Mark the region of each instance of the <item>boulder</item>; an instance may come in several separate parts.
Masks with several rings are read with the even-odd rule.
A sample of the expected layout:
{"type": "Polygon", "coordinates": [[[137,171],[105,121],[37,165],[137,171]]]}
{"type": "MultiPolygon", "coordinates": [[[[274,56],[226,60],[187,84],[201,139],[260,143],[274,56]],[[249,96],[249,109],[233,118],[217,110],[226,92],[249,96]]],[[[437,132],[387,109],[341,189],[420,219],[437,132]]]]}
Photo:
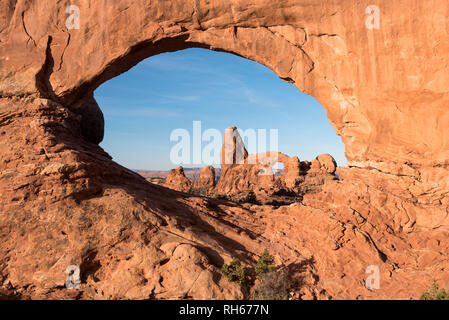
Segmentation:
{"type": "Polygon", "coordinates": [[[337,164],[335,160],[331,155],[327,154],[323,154],[321,155],[320,155],[316,158],[320,164],[321,168],[325,170],[328,173],[333,174],[336,172],[337,164]]]}

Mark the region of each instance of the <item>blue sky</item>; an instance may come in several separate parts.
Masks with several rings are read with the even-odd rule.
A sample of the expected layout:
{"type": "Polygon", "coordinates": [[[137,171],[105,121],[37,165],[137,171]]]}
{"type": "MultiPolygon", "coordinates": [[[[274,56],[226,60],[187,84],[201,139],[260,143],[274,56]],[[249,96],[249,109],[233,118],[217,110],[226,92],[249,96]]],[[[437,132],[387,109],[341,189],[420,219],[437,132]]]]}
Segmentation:
{"type": "MultiPolygon", "coordinates": [[[[311,160],[321,153],[330,153],[340,166],[346,166],[344,146],[327,119],[325,110],[314,98],[301,92],[292,85],[281,80],[268,68],[255,62],[230,54],[201,49],[190,49],[171,53],[167,53],[148,58],[127,72],[106,82],[95,91],[95,96],[105,116],[105,137],[101,145],[117,162],[130,169],[167,170],[177,166],[170,161],[170,150],[177,142],[170,142],[170,134],[174,129],[183,128],[192,133],[193,121],[201,121],[203,131],[212,128],[218,129],[224,134],[225,128],[235,125],[240,129],[278,129],[278,150],[291,156],[297,155],[300,160],[311,160]]],[[[184,167],[198,167],[206,164],[192,164],[184,167]]]]}

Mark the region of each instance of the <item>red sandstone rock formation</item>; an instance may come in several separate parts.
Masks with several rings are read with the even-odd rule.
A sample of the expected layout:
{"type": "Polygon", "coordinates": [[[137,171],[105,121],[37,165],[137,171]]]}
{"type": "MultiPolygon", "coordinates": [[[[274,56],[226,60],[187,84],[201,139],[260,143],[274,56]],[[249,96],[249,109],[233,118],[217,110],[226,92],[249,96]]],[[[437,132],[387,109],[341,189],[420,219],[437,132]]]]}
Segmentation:
{"type": "Polygon", "coordinates": [[[301,195],[307,192],[318,192],[325,181],[337,179],[334,174],[337,168],[336,163],[331,155],[321,155],[311,162],[305,161],[301,163],[298,157],[290,157],[282,153],[272,151],[253,155],[249,155],[245,147],[242,139],[236,127],[226,128],[223,145],[221,150],[222,170],[222,175],[215,189],[215,193],[222,194],[232,195],[248,191],[262,192],[266,193],[269,189],[272,193],[284,189],[288,189],[301,195]],[[284,165],[283,174],[279,177],[275,177],[272,168],[278,161],[284,165]]]}
{"type": "Polygon", "coordinates": [[[337,165],[335,160],[331,155],[327,154],[321,154],[323,155],[319,155],[316,159],[320,164],[320,168],[324,171],[331,174],[335,173],[337,168],[337,165]]]}
{"type": "Polygon", "coordinates": [[[193,187],[196,188],[201,189],[199,188],[209,189],[214,187],[216,183],[215,170],[215,168],[211,166],[206,166],[202,168],[200,175],[200,179],[196,181],[193,182],[193,187]]]}
{"type": "MultiPolygon", "coordinates": [[[[14,0],[0,2],[0,293],[23,298],[75,298],[74,293],[61,288],[66,278],[65,269],[69,264],[78,264],[81,270],[81,291],[75,293],[78,298],[194,298],[242,298],[238,287],[219,276],[219,267],[235,255],[246,265],[253,264],[266,246],[278,262],[305,278],[305,286],[293,290],[302,298],[364,299],[418,298],[434,277],[444,287],[449,287],[449,184],[448,91],[449,45],[446,20],[449,4],[443,1],[377,0],[381,12],[380,29],[366,29],[366,3],[340,0],[311,1],[291,0],[192,1],[123,1],[114,5],[100,1],[80,2],[81,28],[68,30],[65,25],[67,17],[65,4],[57,1],[14,0]],[[327,111],[328,118],[345,145],[349,168],[337,168],[340,180],[326,180],[320,191],[306,194],[302,203],[276,209],[271,206],[228,206],[224,203],[180,194],[148,183],[140,176],[116,164],[97,144],[102,138],[104,121],[99,107],[94,101],[93,92],[99,85],[127,70],[144,59],[157,54],[191,47],[198,47],[230,52],[266,65],[281,78],[318,99],[327,111]],[[368,265],[378,265],[381,273],[381,289],[370,291],[363,286],[368,265]]],[[[312,171],[322,167],[331,170],[328,161],[317,160],[309,166],[312,171]]]]}
{"type": "Polygon", "coordinates": [[[184,170],[182,166],[180,166],[176,168],[172,170],[171,170],[166,179],[166,181],[164,185],[172,189],[183,192],[188,192],[190,191],[192,186],[192,182],[185,176],[184,170]]]}
{"type": "MultiPolygon", "coordinates": [[[[164,179],[167,177],[171,170],[167,171],[145,171],[137,170],[139,171],[134,171],[136,172],[142,176],[147,179],[156,178],[160,178],[164,179]]],[[[205,169],[203,168],[193,168],[189,169],[184,169],[184,172],[187,178],[188,178],[192,181],[194,181],[198,180],[201,175],[201,170],[205,169]]],[[[215,168],[215,172],[214,174],[217,180],[221,175],[221,169],[217,168],[215,168]]]]}
{"type": "Polygon", "coordinates": [[[198,180],[192,182],[185,174],[183,167],[181,165],[175,169],[171,170],[166,179],[164,186],[165,186],[171,189],[183,192],[188,192],[202,190],[204,194],[207,194],[207,191],[214,187],[216,182],[215,179],[215,169],[211,166],[206,166],[201,169],[200,176],[198,180]]]}

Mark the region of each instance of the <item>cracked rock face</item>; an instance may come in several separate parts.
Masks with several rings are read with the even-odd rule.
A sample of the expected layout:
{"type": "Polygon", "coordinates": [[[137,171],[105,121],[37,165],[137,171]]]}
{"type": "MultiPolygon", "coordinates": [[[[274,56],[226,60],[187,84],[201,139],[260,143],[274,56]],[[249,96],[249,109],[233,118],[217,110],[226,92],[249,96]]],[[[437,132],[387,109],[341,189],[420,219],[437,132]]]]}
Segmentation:
{"type": "MultiPolygon", "coordinates": [[[[121,1],[114,5],[101,1],[79,1],[80,29],[66,29],[66,7],[59,1],[8,0],[0,4],[0,296],[24,298],[156,298],[231,299],[245,296],[239,287],[220,277],[219,268],[236,256],[247,266],[253,265],[264,248],[268,248],[278,263],[306,281],[303,286],[293,290],[298,298],[418,298],[434,278],[448,288],[449,172],[448,105],[449,49],[447,18],[449,3],[438,1],[379,0],[380,29],[366,29],[366,3],[340,0],[309,1],[295,0],[181,1],[121,1]],[[143,178],[113,162],[108,154],[97,145],[103,135],[100,109],[85,109],[85,101],[99,85],[129,69],[142,60],[156,54],[197,47],[234,53],[267,66],[281,78],[316,98],[326,109],[328,118],[345,145],[349,168],[336,168],[340,180],[326,181],[320,192],[305,195],[302,204],[274,209],[270,206],[234,206],[218,201],[186,195],[146,182],[143,178]],[[62,287],[66,279],[65,270],[69,264],[79,265],[81,273],[81,292],[68,292],[62,287]],[[381,289],[369,292],[363,285],[368,265],[380,266],[381,289]]],[[[318,159],[311,166],[334,170],[331,160],[318,159]]]]}

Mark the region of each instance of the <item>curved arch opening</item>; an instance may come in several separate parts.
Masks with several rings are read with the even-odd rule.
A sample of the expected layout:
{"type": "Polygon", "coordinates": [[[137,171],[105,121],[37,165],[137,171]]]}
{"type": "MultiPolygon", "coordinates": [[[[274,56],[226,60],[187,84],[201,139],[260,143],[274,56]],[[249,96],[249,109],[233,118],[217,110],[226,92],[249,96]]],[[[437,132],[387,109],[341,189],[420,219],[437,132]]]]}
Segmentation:
{"type": "MultiPolygon", "coordinates": [[[[200,148],[202,152],[201,161],[194,155],[196,122],[200,122],[200,134],[203,139],[206,131],[215,129],[223,135],[226,127],[235,126],[243,131],[253,130],[257,144],[250,143],[254,137],[245,135],[243,140],[250,154],[272,151],[270,130],[278,130],[278,151],[291,156],[298,156],[300,160],[312,160],[320,154],[330,153],[340,166],[346,166],[343,144],[326,117],[326,111],[314,98],[301,92],[291,84],[283,81],[268,68],[256,62],[228,53],[195,48],[160,54],[146,59],[128,71],[102,84],[95,92],[95,97],[105,116],[105,137],[101,145],[118,163],[149,178],[166,178],[172,169],[182,164],[186,176],[193,181],[200,180],[200,169],[211,164],[215,169],[216,181],[221,176],[220,163],[204,161],[204,150],[210,141],[200,141],[200,148]],[[177,128],[189,132],[189,161],[175,164],[170,157],[175,142],[170,142],[170,137],[177,128]]],[[[284,171],[277,163],[272,169],[279,176],[284,171]]]]}

